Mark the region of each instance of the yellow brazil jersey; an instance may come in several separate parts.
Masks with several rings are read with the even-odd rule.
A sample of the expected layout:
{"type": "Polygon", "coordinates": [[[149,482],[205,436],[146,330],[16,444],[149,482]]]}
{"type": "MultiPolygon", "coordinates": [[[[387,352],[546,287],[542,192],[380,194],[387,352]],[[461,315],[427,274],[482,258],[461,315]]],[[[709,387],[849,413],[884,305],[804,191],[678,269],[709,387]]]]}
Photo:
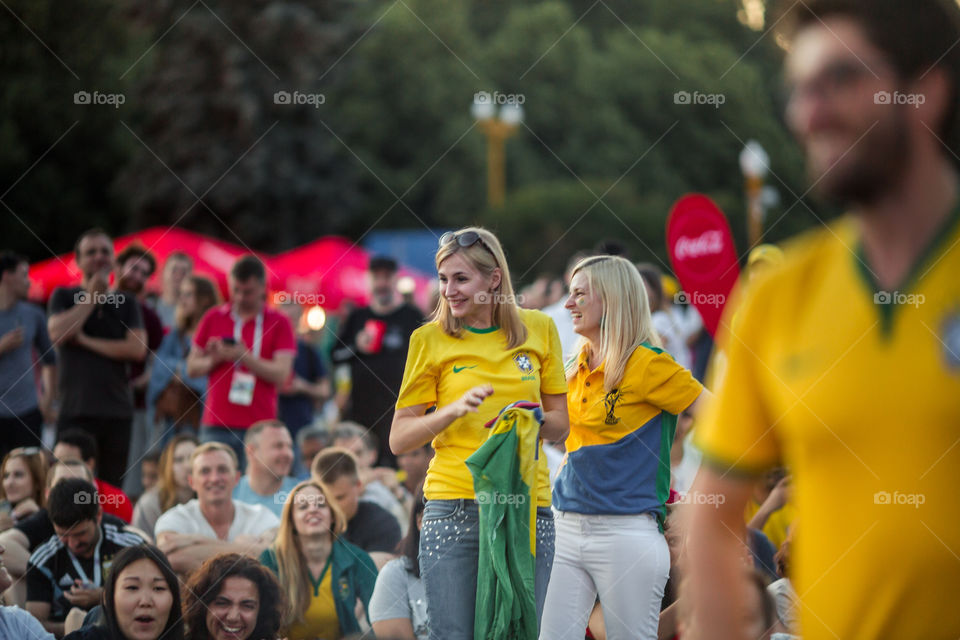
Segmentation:
{"type": "Polygon", "coordinates": [[[332,589],[331,564],[329,558],[319,582],[311,581],[313,593],[303,618],[303,622],[291,625],[287,637],[291,640],[336,640],[341,637],[338,617],[332,589]]]}
{"type": "Polygon", "coordinates": [[[578,356],[576,373],[571,383],[567,401],[571,430],[566,442],[567,452],[556,479],[554,494],[556,508],[562,511],[590,514],[623,515],[654,513],[662,524],[670,483],[670,452],[676,428],[676,415],[691,405],[703,389],[689,371],[674,361],[668,353],[644,343],[633,351],[628,359],[620,385],[605,392],[603,363],[591,372],[584,352],[578,356]]]}
{"type": "MultiPolygon", "coordinates": [[[[397,409],[420,404],[442,407],[453,403],[472,387],[491,383],[495,392],[481,403],[478,413],[470,413],[452,423],[432,441],[436,454],[430,464],[424,487],[426,499],[475,499],[472,476],[464,461],[486,441],[488,430],[483,426],[507,405],[520,400],[540,402],[542,394],[564,394],[566,389],[558,332],[552,320],[542,312],[520,309],[521,318],[527,329],[527,340],[515,349],[506,349],[504,332],[496,328],[482,330],[464,329],[459,338],[446,335],[437,323],[429,323],[416,330],[411,336],[406,365],[397,404],[397,409]]],[[[542,447],[539,454],[538,483],[538,505],[550,505],[549,476],[542,447]]]]}
{"type": "Polygon", "coordinates": [[[791,469],[796,516],[791,571],[799,598],[802,638],[940,638],[960,636],[960,619],[951,595],[960,592],[960,445],[960,216],[953,216],[898,291],[878,291],[864,264],[854,219],[845,218],[794,243],[783,266],[749,286],[734,329],[722,337],[728,364],[714,400],[695,429],[697,444],[713,467],[756,473],[784,462],[791,469]]]}
{"type": "MultiPolygon", "coordinates": [[[[788,503],[776,511],[771,513],[762,529],[763,533],[778,550],[786,539],[795,517],[795,509],[792,503],[788,503]]],[[[761,504],[751,499],[745,511],[745,521],[749,522],[760,509],[761,504]]]]}

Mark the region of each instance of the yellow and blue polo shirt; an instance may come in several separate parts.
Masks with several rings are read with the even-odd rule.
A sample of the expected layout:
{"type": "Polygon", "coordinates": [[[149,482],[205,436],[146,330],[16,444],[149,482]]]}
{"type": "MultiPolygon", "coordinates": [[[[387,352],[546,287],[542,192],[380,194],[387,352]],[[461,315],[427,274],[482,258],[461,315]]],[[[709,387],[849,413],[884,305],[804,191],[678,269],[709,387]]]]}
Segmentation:
{"type": "MultiPolygon", "coordinates": [[[[520,309],[520,317],[528,332],[526,341],[517,348],[507,350],[505,333],[497,327],[480,330],[467,327],[456,337],[447,335],[435,321],[416,329],[411,336],[403,379],[397,403],[397,409],[421,404],[445,406],[456,401],[471,388],[485,384],[493,385],[494,393],[482,402],[477,413],[470,413],[454,421],[432,441],[436,454],[430,464],[424,486],[426,499],[475,499],[473,478],[465,462],[486,440],[490,432],[484,425],[496,416],[503,407],[517,401],[541,402],[541,394],[564,394],[567,390],[558,331],[551,318],[539,311],[520,309]]],[[[550,506],[549,475],[542,446],[538,444],[537,496],[539,506],[550,506]]]]}
{"type": "Polygon", "coordinates": [[[676,417],[698,397],[703,388],[688,370],[677,364],[667,352],[645,343],[635,349],[628,360],[621,383],[609,392],[604,391],[604,364],[591,371],[584,351],[579,355],[567,398],[570,432],[566,442],[567,451],[556,480],[553,497],[557,509],[584,514],[626,515],[654,512],[662,524],[670,483],[670,452],[676,428],[676,417]]]}
{"type": "Polygon", "coordinates": [[[879,291],[865,265],[855,221],[845,217],[789,246],[785,264],[750,285],[732,330],[726,320],[720,327],[727,363],[715,397],[695,428],[695,440],[708,464],[727,474],[755,474],[782,463],[791,469],[796,517],[790,575],[800,599],[801,633],[805,640],[960,637],[960,621],[951,595],[960,592],[960,445],[960,215],[952,216],[906,281],[897,291],[879,291]]]}

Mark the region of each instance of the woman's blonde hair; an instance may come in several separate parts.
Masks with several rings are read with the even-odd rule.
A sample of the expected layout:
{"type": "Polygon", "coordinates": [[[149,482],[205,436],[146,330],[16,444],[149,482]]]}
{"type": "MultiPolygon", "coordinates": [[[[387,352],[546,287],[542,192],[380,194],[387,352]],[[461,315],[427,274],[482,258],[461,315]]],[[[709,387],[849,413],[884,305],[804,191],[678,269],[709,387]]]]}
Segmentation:
{"type": "MultiPolygon", "coordinates": [[[[527,340],[527,329],[521,320],[507,264],[501,245],[495,236],[487,230],[479,227],[466,227],[455,232],[454,238],[439,247],[436,254],[435,262],[438,270],[442,262],[459,251],[472,268],[489,278],[498,268],[500,272],[500,284],[491,292],[492,318],[493,326],[501,328],[507,337],[506,349],[517,348],[527,340]],[[455,239],[471,231],[479,236],[479,241],[467,247],[461,247],[455,239]]],[[[447,300],[441,294],[431,319],[438,323],[446,334],[459,337],[464,326],[463,321],[453,316],[447,300]]]]}
{"type": "MultiPolygon", "coordinates": [[[[582,272],[586,278],[590,290],[600,297],[602,308],[600,331],[600,344],[592,346],[599,349],[599,353],[592,353],[590,344],[583,337],[578,344],[577,353],[597,357],[604,365],[604,389],[608,392],[614,389],[621,383],[628,360],[636,348],[645,343],[659,348],[662,343],[653,328],[647,293],[639,272],[631,262],[619,256],[593,256],[578,262],[570,277],[582,272]]],[[[578,357],[569,362],[568,377],[572,377],[576,371],[578,357]]]]}
{"type": "Polygon", "coordinates": [[[342,511],[323,484],[313,479],[309,479],[296,485],[290,492],[285,501],[274,546],[277,562],[279,582],[287,597],[287,604],[284,614],[282,628],[287,629],[293,624],[302,623],[313,593],[313,589],[308,568],[299,543],[299,537],[293,521],[293,510],[295,499],[299,492],[308,487],[315,487],[320,491],[331,513],[331,541],[346,530],[346,519],[342,511]]]}

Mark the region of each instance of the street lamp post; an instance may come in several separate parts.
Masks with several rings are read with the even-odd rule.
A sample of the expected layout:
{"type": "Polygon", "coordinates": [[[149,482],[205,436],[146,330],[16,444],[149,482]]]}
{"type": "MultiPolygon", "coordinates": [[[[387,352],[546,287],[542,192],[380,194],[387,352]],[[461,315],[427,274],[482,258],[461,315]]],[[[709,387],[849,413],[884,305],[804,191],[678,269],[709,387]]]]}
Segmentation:
{"type": "Polygon", "coordinates": [[[769,156],[758,142],[751,140],[746,143],[739,157],[740,166],[745,179],[745,187],[747,199],[747,226],[749,246],[754,247],[761,239],[764,214],[763,191],[764,179],[769,170],[769,156]]]}
{"type": "Polygon", "coordinates": [[[508,104],[501,107],[497,114],[497,108],[488,95],[476,98],[470,110],[487,140],[487,184],[488,202],[491,207],[501,207],[505,199],[505,172],[505,140],[515,133],[523,119],[523,108],[517,104],[508,104]]]}

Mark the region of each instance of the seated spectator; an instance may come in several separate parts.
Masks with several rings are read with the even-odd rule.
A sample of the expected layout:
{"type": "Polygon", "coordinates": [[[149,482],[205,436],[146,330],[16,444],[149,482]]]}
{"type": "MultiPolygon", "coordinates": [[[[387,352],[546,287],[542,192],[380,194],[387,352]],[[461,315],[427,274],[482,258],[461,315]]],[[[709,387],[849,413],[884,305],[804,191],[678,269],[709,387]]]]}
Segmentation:
{"type": "Polygon", "coordinates": [[[251,505],[233,500],[232,493],[238,481],[237,460],[232,448],[222,443],[210,442],[199,446],[193,451],[188,479],[190,487],[197,493],[197,497],[162,514],[155,525],[158,546],[166,555],[177,573],[186,575],[198,568],[204,560],[215,554],[232,553],[257,557],[273,540],[279,520],[272,512],[259,505],[251,505]]]}
{"type": "MultiPolygon", "coordinates": [[[[752,640],[785,640],[792,637],[784,634],[784,629],[777,618],[776,608],[772,597],[767,591],[765,578],[755,571],[746,569],[747,573],[745,584],[749,585],[748,599],[741,603],[743,619],[747,620],[748,633],[742,637],[752,640]]],[[[678,628],[680,638],[689,637],[706,638],[711,636],[703,629],[695,628],[692,624],[693,615],[687,598],[679,601],[680,606],[678,628]]]]}
{"type": "Polygon", "coordinates": [[[425,590],[421,579],[418,559],[422,518],[425,502],[422,490],[418,490],[414,501],[407,535],[403,544],[404,556],[387,562],[379,573],[370,603],[369,614],[373,630],[378,638],[388,637],[406,640],[429,640],[429,626],[425,590]]]}
{"type": "MultiPolygon", "coordinates": [[[[55,535],[55,531],[45,508],[40,508],[37,512],[21,521],[12,528],[0,534],[0,544],[6,548],[6,565],[15,582],[4,595],[6,603],[24,606],[26,601],[26,581],[21,579],[26,572],[28,560],[32,552],[43,543],[55,535]]],[[[67,478],[78,478],[94,484],[93,473],[82,461],[73,459],[54,462],[48,471],[45,491],[46,497],[54,485],[67,478]]],[[[112,514],[103,513],[103,522],[144,537],[145,533],[134,529],[112,514]]]]}
{"type": "MultiPolygon", "coordinates": [[[[0,638],[6,639],[35,640],[53,640],[54,636],[43,628],[42,624],[32,615],[18,606],[0,606],[0,638]]],[[[4,564],[3,558],[5,550],[2,544],[0,544],[0,594],[10,588],[13,583],[13,579],[4,564]]]]}
{"type": "Polygon", "coordinates": [[[297,447],[299,459],[297,478],[301,480],[309,479],[313,460],[320,451],[329,446],[329,433],[323,423],[315,423],[307,427],[302,428],[296,435],[297,447]]]}
{"type": "Polygon", "coordinates": [[[0,519],[0,532],[5,531],[39,510],[43,505],[43,500],[47,467],[46,458],[41,448],[36,447],[14,449],[7,454],[0,465],[0,519]]]}
{"type": "Polygon", "coordinates": [[[320,483],[314,480],[308,480],[296,485],[284,506],[280,528],[275,543],[260,556],[260,561],[277,575],[287,601],[283,622],[283,635],[293,638],[337,638],[362,630],[356,613],[358,600],[367,611],[376,578],[376,568],[371,558],[363,551],[339,537],[347,526],[343,514],[320,483]]]}
{"type": "Polygon", "coordinates": [[[141,485],[143,488],[143,494],[155,487],[159,479],[159,461],[161,452],[156,449],[150,449],[144,455],[141,461],[141,485]]]}
{"type": "Polygon", "coordinates": [[[426,477],[427,471],[435,453],[430,442],[421,447],[396,456],[397,463],[400,470],[399,476],[403,485],[411,496],[415,496],[426,477]]]}
{"type": "Polygon", "coordinates": [[[184,640],[184,633],[180,602],[180,591],[177,578],[164,555],[155,547],[146,544],[125,548],[114,557],[103,595],[103,624],[86,626],[66,636],[64,640],[172,640],[184,640]]]}
{"type": "Polygon", "coordinates": [[[186,433],[176,436],[168,443],[160,457],[160,477],[156,486],[143,495],[134,507],[133,525],[154,536],[157,519],[165,512],[180,504],[184,504],[196,496],[188,481],[192,453],[199,444],[197,438],[186,433]]]}
{"type": "Polygon", "coordinates": [[[263,420],[251,425],[244,435],[244,443],[247,462],[246,474],[242,477],[233,491],[233,499],[250,504],[258,504],[270,510],[279,518],[288,494],[298,482],[290,476],[293,460],[292,438],[287,428],[282,422],[275,420],[263,420]]]}
{"type": "Polygon", "coordinates": [[[70,459],[80,459],[89,467],[95,478],[94,483],[100,496],[104,499],[103,510],[120,518],[127,523],[132,521],[133,507],[127,495],[119,488],[102,480],[97,477],[98,449],[96,439],[84,430],[77,428],[61,430],[57,436],[57,440],[53,450],[54,457],[59,460],[70,459]]]}
{"type": "Polygon", "coordinates": [[[321,452],[314,460],[312,470],[314,478],[326,486],[331,496],[343,512],[347,520],[347,528],[344,534],[345,539],[370,554],[378,568],[394,557],[394,553],[401,538],[401,531],[395,517],[375,503],[360,499],[362,489],[356,460],[352,453],[344,449],[332,447],[321,452]]]}
{"type": "Polygon", "coordinates": [[[767,589],[776,603],[777,616],[784,627],[791,633],[796,633],[798,629],[798,615],[799,599],[792,585],[789,572],[790,562],[790,554],[794,529],[788,533],[787,539],[778,551],[775,558],[780,578],[769,585],[767,589]]]}
{"type": "Polygon", "coordinates": [[[185,599],[183,608],[186,631],[190,640],[272,640],[277,638],[285,607],[284,596],[274,575],[254,559],[240,554],[226,553],[208,559],[190,578],[184,589],[185,599]]]}
{"type": "Polygon", "coordinates": [[[85,480],[71,478],[60,481],[51,489],[47,503],[48,514],[56,534],[32,552],[27,567],[27,596],[26,609],[38,619],[46,629],[59,637],[63,635],[63,621],[72,606],[87,610],[99,604],[103,591],[102,587],[114,556],[124,548],[145,543],[141,537],[111,524],[103,523],[100,502],[104,497],[98,495],[95,486],[85,480]]]}
{"type": "Polygon", "coordinates": [[[412,497],[398,479],[396,469],[391,467],[373,468],[378,456],[379,448],[376,437],[371,431],[354,422],[342,422],[334,431],[332,445],[352,452],[357,461],[360,480],[363,486],[362,500],[373,502],[392,514],[401,526],[401,535],[406,535],[405,529],[412,504],[412,497]]]}
{"type": "Polygon", "coordinates": [[[745,517],[749,527],[761,530],[773,545],[775,549],[779,549],[783,544],[786,538],[788,530],[795,516],[795,510],[789,500],[790,486],[790,479],[785,469],[779,468],[770,471],[754,485],[753,499],[747,505],[745,517]]]}

